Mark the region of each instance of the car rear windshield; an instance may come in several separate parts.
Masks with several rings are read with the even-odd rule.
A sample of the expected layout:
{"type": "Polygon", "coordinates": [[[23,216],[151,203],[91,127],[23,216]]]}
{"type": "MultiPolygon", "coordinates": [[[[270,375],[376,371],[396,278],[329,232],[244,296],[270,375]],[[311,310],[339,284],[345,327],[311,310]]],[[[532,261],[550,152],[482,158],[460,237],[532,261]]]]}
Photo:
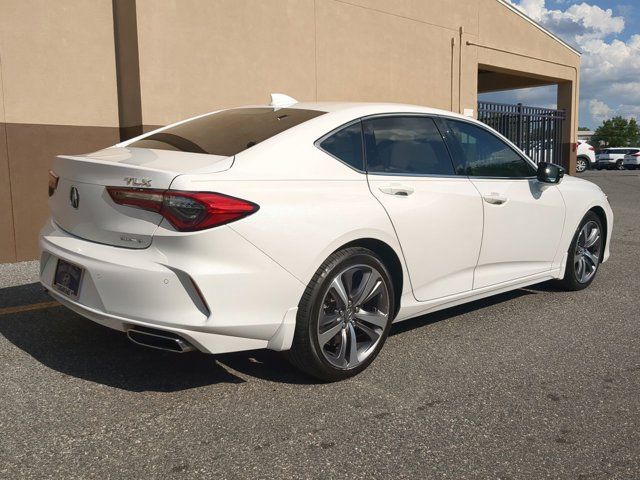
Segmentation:
{"type": "Polygon", "coordinates": [[[233,156],[261,142],[286,130],[325,113],[320,111],[290,108],[279,109],[267,108],[242,108],[222,111],[172,127],[132,143],[130,147],[178,151],[209,154],[224,156],[233,156]]]}

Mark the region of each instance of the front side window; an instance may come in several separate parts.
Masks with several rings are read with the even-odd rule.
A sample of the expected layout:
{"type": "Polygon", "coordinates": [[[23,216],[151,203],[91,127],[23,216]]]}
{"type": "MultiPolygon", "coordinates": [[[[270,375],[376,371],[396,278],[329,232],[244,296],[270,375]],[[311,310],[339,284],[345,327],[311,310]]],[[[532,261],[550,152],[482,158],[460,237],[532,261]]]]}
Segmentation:
{"type": "Polygon", "coordinates": [[[461,175],[506,178],[522,178],[536,176],[535,168],[505,142],[487,130],[467,122],[458,121],[447,119],[446,123],[448,128],[450,144],[456,166],[456,172],[461,175]]]}
{"type": "Polygon", "coordinates": [[[345,163],[360,171],[364,171],[363,158],[362,129],[360,121],[343,128],[321,140],[317,145],[323,150],[345,163]]]}
{"type": "Polygon", "coordinates": [[[226,156],[233,156],[265,140],[302,123],[325,113],[320,111],[291,108],[278,109],[268,108],[239,108],[219,112],[195,119],[154,134],[130,144],[129,147],[170,150],[226,156]]]}
{"type": "Polygon", "coordinates": [[[371,173],[409,175],[454,175],[452,162],[441,135],[432,118],[416,116],[393,116],[367,119],[363,121],[363,127],[365,138],[367,165],[367,171],[371,173]]]}

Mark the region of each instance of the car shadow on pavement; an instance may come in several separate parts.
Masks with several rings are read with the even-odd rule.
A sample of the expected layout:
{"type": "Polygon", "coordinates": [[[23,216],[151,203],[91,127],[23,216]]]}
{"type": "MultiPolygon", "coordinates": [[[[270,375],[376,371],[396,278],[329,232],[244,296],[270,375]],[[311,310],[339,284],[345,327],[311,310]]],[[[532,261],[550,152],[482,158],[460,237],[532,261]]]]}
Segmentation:
{"type": "MultiPolygon", "coordinates": [[[[240,374],[276,382],[302,384],[316,383],[314,379],[294,369],[281,354],[271,351],[255,351],[216,355],[209,355],[198,352],[180,354],[162,351],[136,345],[129,341],[124,333],[107,328],[85,319],[62,306],[38,309],[0,315],[0,333],[11,343],[47,367],[67,375],[130,391],[140,392],[145,391],[172,392],[221,383],[242,383],[246,381],[240,374]]],[[[37,283],[0,289],[0,308],[26,306],[52,300],[37,283]]]]}
{"type": "MultiPolygon", "coordinates": [[[[233,353],[212,356],[197,352],[181,354],[156,350],[136,345],[129,341],[123,333],[91,322],[61,306],[50,308],[0,315],[0,333],[15,346],[49,368],[70,376],[133,392],[173,392],[223,383],[244,383],[246,376],[280,383],[303,384],[314,384],[318,381],[294,369],[280,353],[266,350],[233,353]]],[[[394,325],[391,331],[392,336],[535,292],[518,290],[429,314],[394,325]]],[[[42,301],[35,283],[18,287],[0,289],[0,299],[12,299],[10,306],[17,305],[15,299],[25,299],[31,297],[31,302],[20,302],[18,306],[42,301]],[[33,298],[35,292],[39,298],[33,298]]]]}

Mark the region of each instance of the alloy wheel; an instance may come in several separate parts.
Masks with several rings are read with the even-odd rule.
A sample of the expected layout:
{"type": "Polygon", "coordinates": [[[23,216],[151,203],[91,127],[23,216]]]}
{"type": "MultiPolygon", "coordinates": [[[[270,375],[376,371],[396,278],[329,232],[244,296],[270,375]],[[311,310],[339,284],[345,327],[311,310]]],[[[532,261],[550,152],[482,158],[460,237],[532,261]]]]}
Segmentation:
{"type": "Polygon", "coordinates": [[[576,170],[579,174],[580,173],[584,172],[587,168],[587,164],[585,160],[580,158],[579,158],[576,163],[576,170]]]}
{"type": "Polygon", "coordinates": [[[599,225],[594,221],[589,221],[581,228],[577,241],[574,256],[574,265],[577,282],[584,284],[588,283],[596,273],[599,263],[602,241],[602,237],[599,225]]]}
{"type": "Polygon", "coordinates": [[[321,352],[326,360],[335,367],[342,369],[352,369],[364,362],[375,350],[382,338],[389,321],[390,306],[388,288],[381,274],[374,267],[362,264],[352,266],[342,271],[333,278],[322,302],[318,318],[317,337],[321,352]]]}

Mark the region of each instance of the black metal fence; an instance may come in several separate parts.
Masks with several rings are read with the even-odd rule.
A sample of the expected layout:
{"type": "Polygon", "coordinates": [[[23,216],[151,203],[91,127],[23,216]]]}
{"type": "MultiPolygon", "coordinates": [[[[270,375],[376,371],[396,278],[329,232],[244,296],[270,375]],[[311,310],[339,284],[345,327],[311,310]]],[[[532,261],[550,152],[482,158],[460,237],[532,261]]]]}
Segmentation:
{"type": "Polygon", "coordinates": [[[560,164],[564,163],[562,148],[563,140],[563,125],[566,118],[565,110],[558,110],[528,106],[487,102],[478,102],[478,119],[495,129],[510,140],[526,153],[529,157],[537,163],[542,161],[560,164]]]}

